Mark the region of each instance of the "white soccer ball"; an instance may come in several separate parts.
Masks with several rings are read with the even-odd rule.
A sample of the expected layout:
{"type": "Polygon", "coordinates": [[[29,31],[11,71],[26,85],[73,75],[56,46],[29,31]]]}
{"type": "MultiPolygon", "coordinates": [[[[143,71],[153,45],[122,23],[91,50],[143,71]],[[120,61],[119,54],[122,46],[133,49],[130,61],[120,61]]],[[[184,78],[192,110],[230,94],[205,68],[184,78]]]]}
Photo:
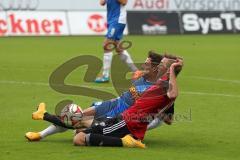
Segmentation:
{"type": "Polygon", "coordinates": [[[83,112],[81,108],[81,107],[76,104],[68,104],[70,105],[66,105],[62,110],[60,116],[61,121],[67,125],[68,126],[76,128],[79,126],[77,126],[81,120],[83,116],[83,112]]]}

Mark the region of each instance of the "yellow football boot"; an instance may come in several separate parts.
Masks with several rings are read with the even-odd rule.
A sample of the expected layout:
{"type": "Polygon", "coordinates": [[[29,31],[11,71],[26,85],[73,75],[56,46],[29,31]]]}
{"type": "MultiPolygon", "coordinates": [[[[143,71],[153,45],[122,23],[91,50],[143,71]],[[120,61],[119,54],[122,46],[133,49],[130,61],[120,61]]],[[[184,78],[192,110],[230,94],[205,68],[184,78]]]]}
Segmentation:
{"type": "Polygon", "coordinates": [[[46,111],[46,107],[45,103],[40,103],[36,112],[32,113],[32,119],[35,120],[43,120],[44,114],[46,111]]]}
{"type": "Polygon", "coordinates": [[[30,141],[38,141],[42,138],[41,137],[39,132],[27,132],[25,135],[26,138],[30,141]]]}
{"type": "Polygon", "coordinates": [[[134,139],[132,136],[128,135],[127,134],[126,136],[122,138],[121,137],[122,141],[124,147],[133,147],[142,148],[146,148],[145,144],[144,144],[139,140],[134,139]]]}

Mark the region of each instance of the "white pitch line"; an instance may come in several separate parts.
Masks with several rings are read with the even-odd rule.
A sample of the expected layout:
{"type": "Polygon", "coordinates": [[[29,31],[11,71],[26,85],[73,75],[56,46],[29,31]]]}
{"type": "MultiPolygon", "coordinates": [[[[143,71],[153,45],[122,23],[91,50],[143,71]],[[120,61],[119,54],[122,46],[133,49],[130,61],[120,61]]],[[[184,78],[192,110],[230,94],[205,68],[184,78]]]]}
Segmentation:
{"type": "MultiPolygon", "coordinates": [[[[200,92],[184,91],[180,91],[180,94],[191,95],[209,96],[212,96],[227,97],[240,98],[240,95],[226,94],[214,93],[200,92]]],[[[26,85],[43,86],[49,86],[49,84],[48,83],[40,82],[34,82],[18,81],[14,81],[0,80],[0,84],[11,84],[22,85],[26,85]]],[[[95,86],[87,86],[90,88],[107,89],[115,89],[112,87],[103,86],[99,86],[93,85],[95,86]]],[[[84,87],[86,86],[80,85],[78,85],[84,87]]]]}
{"type": "Polygon", "coordinates": [[[185,77],[197,79],[208,80],[215,81],[224,82],[235,83],[240,84],[240,80],[230,80],[218,78],[211,77],[207,77],[195,76],[183,76],[185,77]]]}
{"type": "Polygon", "coordinates": [[[18,81],[14,81],[0,80],[0,84],[11,84],[24,85],[28,85],[43,86],[49,86],[49,84],[48,83],[38,82],[32,82],[18,81]]]}
{"type": "Polygon", "coordinates": [[[35,71],[39,72],[40,71],[41,72],[45,72],[50,70],[45,69],[41,69],[29,68],[19,68],[21,67],[15,68],[11,68],[1,67],[0,70],[13,71],[29,71],[27,72],[32,71],[33,71],[37,72],[35,71]]]}
{"type": "Polygon", "coordinates": [[[216,96],[225,97],[229,97],[240,98],[240,95],[225,94],[215,93],[210,93],[202,92],[198,92],[184,91],[180,91],[180,94],[191,95],[196,95],[211,96],[216,96]]]}
{"type": "MultiPolygon", "coordinates": [[[[39,82],[34,82],[18,81],[14,81],[0,80],[0,84],[11,84],[22,85],[26,85],[41,86],[49,86],[49,83],[39,82]]],[[[114,89],[113,87],[103,86],[89,86],[87,87],[92,88],[107,89],[114,89]]],[[[86,87],[86,85],[68,84],[71,85],[76,85],[82,87],[86,87]]],[[[55,84],[57,85],[61,86],[59,84],[55,84]]]]}

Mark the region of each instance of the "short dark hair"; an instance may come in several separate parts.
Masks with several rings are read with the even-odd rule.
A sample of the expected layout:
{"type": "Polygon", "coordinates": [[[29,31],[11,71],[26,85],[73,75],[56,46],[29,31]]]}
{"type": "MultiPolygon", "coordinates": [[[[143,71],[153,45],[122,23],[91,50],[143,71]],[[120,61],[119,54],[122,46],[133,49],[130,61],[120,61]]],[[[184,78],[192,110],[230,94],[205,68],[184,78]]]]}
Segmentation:
{"type": "Polygon", "coordinates": [[[164,57],[160,54],[152,50],[148,52],[148,58],[152,59],[151,60],[151,62],[154,66],[155,65],[161,64],[160,63],[163,58],[164,57]]]}
{"type": "MultiPolygon", "coordinates": [[[[183,59],[184,58],[180,57],[170,54],[165,53],[164,56],[166,58],[174,60],[180,59],[183,60],[183,59]]],[[[181,66],[177,67],[176,66],[174,73],[175,71],[175,75],[177,75],[181,72],[182,68],[181,66]]]]}

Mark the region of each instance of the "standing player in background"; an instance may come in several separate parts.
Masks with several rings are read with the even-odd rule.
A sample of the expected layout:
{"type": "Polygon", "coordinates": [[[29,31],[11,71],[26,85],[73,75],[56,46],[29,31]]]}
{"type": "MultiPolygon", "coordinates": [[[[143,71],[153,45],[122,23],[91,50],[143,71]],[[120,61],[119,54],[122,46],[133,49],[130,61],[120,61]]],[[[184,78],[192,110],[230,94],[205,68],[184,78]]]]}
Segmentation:
{"type": "Polygon", "coordinates": [[[124,50],[118,45],[123,36],[123,34],[126,24],[126,14],[127,16],[125,5],[127,4],[127,0],[100,0],[100,4],[103,6],[106,5],[107,7],[107,26],[108,30],[107,33],[106,38],[104,41],[103,47],[104,51],[103,62],[103,72],[101,76],[96,78],[95,82],[97,83],[101,83],[108,82],[109,80],[109,74],[111,66],[113,54],[113,52],[108,49],[108,45],[113,44],[116,46],[116,51],[120,57],[120,59],[128,65],[132,72],[136,72],[138,70],[136,66],[133,63],[133,61],[127,50],[124,50]]]}

